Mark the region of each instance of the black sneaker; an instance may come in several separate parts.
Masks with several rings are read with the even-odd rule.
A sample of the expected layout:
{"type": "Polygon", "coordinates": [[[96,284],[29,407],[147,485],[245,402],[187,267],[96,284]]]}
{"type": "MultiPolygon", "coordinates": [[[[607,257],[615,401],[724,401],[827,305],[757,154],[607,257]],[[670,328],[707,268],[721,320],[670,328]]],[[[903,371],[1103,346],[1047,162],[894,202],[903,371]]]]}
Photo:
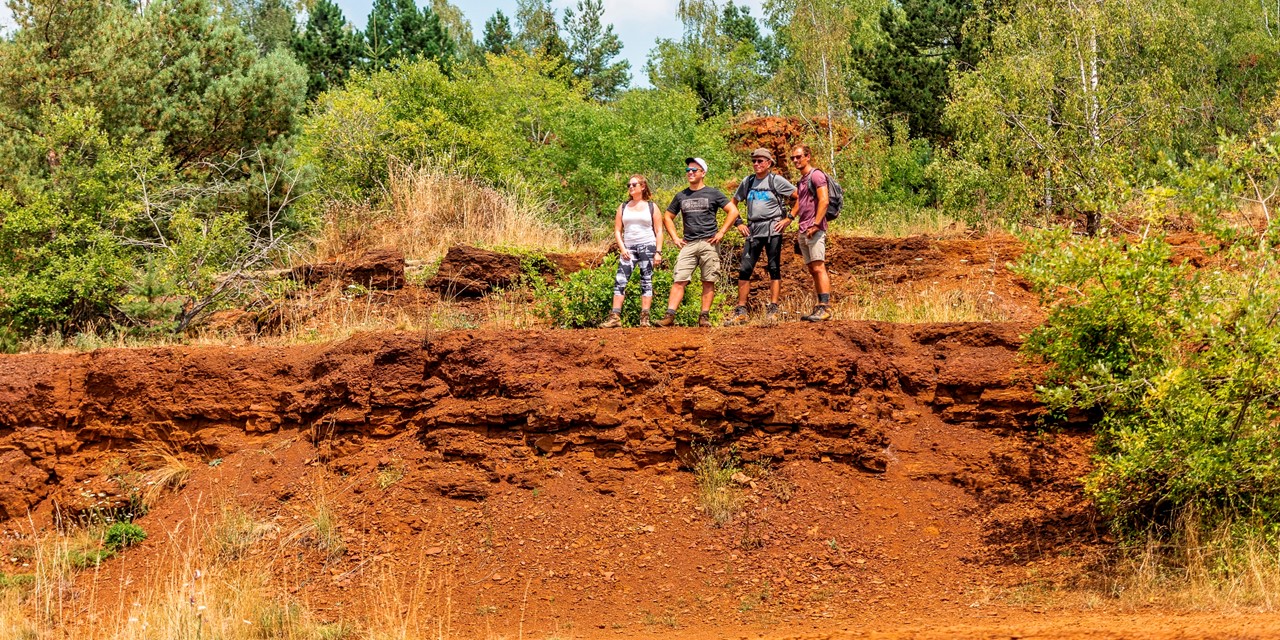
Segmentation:
{"type": "Polygon", "coordinates": [[[832,317],[828,305],[816,305],[811,314],[801,317],[802,320],[810,322],[819,322],[828,320],[832,317]]]}

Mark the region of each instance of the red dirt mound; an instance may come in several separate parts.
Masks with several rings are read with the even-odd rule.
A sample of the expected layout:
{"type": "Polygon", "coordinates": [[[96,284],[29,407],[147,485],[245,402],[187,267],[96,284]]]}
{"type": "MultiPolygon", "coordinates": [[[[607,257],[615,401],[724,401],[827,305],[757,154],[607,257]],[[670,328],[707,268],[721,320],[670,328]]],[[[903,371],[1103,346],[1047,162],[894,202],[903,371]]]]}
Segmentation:
{"type": "MultiPolygon", "coordinates": [[[[8,473],[0,482],[8,538],[59,511],[72,516],[126,501],[121,484],[139,444],[162,440],[202,458],[186,487],[139,521],[149,531],[173,531],[232,502],[277,526],[267,543],[249,550],[250,560],[318,614],[333,619],[377,614],[379,589],[425,589],[466,607],[430,614],[463,637],[528,630],[631,635],[680,630],[795,628],[834,619],[868,621],[901,607],[967,618],[990,610],[976,590],[1015,583],[1025,562],[1042,562],[1046,576],[1093,538],[1077,481],[1086,465],[1089,437],[1069,432],[1039,437],[1027,428],[1040,412],[1030,393],[1035,371],[1021,366],[1016,354],[1023,325],[838,324],[730,330],[474,332],[367,335],[336,345],[271,348],[177,348],[0,357],[0,443],[8,473]],[[699,442],[731,445],[744,466],[734,481],[741,508],[723,527],[710,522],[687,468],[699,442]],[[290,532],[321,499],[331,505],[343,551],[327,555],[290,532]],[[422,575],[453,577],[425,584],[422,575]]],[[[165,557],[167,536],[157,535],[85,580],[128,586],[165,557]]],[[[123,586],[111,597],[134,597],[123,586]]]]}

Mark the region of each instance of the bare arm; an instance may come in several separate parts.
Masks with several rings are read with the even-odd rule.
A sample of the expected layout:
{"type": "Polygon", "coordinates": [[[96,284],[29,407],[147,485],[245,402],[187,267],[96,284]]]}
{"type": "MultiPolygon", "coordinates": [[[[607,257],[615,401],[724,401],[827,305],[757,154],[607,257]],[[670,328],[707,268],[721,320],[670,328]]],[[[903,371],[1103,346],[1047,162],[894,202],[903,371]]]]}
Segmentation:
{"type": "Polygon", "coordinates": [[[615,215],[615,227],[614,231],[616,240],[618,244],[620,255],[624,261],[630,261],[631,259],[623,240],[623,210],[626,205],[620,205],[615,215]]]}
{"type": "Polygon", "coordinates": [[[652,215],[652,221],[655,232],[656,246],[655,262],[660,262],[662,258],[661,254],[664,240],[663,225],[663,217],[659,210],[655,208],[652,215]]]}
{"type": "Polygon", "coordinates": [[[807,236],[812,237],[819,228],[818,223],[824,220],[829,204],[829,198],[828,189],[825,185],[817,188],[816,192],[817,200],[817,206],[813,225],[806,232],[807,236]]]}
{"type": "Polygon", "coordinates": [[[674,214],[669,211],[664,211],[664,227],[670,235],[674,244],[678,247],[682,247],[686,244],[680,237],[676,229],[674,221],[674,214]]]}
{"type": "Polygon", "coordinates": [[[734,221],[738,218],[739,214],[737,206],[731,201],[726,204],[725,209],[727,212],[725,222],[716,234],[711,241],[712,245],[718,243],[732,226],[734,221]]]}
{"type": "MultiPolygon", "coordinates": [[[[749,233],[749,229],[746,224],[747,223],[743,222],[736,225],[741,233],[745,236],[749,233]]],[[[739,201],[735,194],[735,196],[731,202],[732,206],[736,207],[739,201]]],[[[730,218],[726,218],[728,223],[738,216],[735,212],[730,218]]]]}

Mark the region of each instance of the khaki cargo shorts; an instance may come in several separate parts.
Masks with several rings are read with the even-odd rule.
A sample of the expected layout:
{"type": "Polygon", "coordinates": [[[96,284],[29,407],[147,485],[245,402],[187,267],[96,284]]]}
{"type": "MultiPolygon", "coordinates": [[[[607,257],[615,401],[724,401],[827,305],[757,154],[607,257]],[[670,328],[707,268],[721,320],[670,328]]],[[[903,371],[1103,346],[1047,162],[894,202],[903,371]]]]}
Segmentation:
{"type": "Polygon", "coordinates": [[[807,264],[817,261],[825,261],[825,238],[826,234],[824,230],[819,230],[814,233],[812,237],[807,237],[804,233],[798,235],[798,241],[802,258],[805,264],[807,264]]]}
{"type": "Polygon", "coordinates": [[[673,277],[674,282],[689,282],[696,267],[701,266],[701,278],[703,282],[713,282],[718,280],[720,268],[719,254],[716,247],[706,240],[688,242],[679,252],[674,268],[673,277]]]}

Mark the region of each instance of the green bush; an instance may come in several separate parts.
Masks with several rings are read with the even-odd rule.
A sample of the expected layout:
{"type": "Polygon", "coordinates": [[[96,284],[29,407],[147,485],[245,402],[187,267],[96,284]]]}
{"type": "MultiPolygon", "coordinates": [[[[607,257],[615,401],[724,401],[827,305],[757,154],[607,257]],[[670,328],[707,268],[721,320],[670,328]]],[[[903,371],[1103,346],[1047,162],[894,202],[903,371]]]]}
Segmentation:
{"type": "Polygon", "coordinates": [[[1086,489],[1120,532],[1170,534],[1183,514],[1194,513],[1199,524],[1209,530],[1240,522],[1275,528],[1280,516],[1280,465],[1275,454],[1280,445],[1280,349],[1280,262],[1266,244],[1230,247],[1223,263],[1233,267],[1194,270],[1171,259],[1173,251],[1162,238],[1153,237],[1133,243],[1111,238],[1079,239],[1057,230],[1032,237],[1017,270],[1032,283],[1050,309],[1046,322],[1029,336],[1024,351],[1045,359],[1051,366],[1038,393],[1054,412],[1097,411],[1095,469],[1086,480],[1086,489]]]}
{"type": "Polygon", "coordinates": [[[104,537],[104,544],[107,549],[114,551],[118,551],[141,542],[147,538],[147,534],[139,525],[129,522],[116,522],[107,528],[104,537]]]}
{"type": "MultiPolygon", "coordinates": [[[[584,328],[595,327],[606,319],[611,310],[615,274],[618,268],[619,258],[617,254],[610,254],[599,267],[579,271],[550,286],[535,283],[538,313],[562,328],[584,328]]],[[[663,316],[673,281],[672,266],[679,251],[674,247],[668,247],[664,249],[664,266],[654,269],[654,291],[652,311],[654,321],[663,316]]],[[[676,323],[681,326],[693,326],[697,324],[700,308],[701,288],[699,274],[695,272],[693,280],[687,288],[681,304],[677,309],[676,323]]],[[[637,326],[641,309],[639,273],[634,271],[626,289],[622,317],[624,326],[637,326]]],[[[718,324],[722,320],[724,301],[722,294],[717,293],[711,309],[712,322],[718,324]]]]}

